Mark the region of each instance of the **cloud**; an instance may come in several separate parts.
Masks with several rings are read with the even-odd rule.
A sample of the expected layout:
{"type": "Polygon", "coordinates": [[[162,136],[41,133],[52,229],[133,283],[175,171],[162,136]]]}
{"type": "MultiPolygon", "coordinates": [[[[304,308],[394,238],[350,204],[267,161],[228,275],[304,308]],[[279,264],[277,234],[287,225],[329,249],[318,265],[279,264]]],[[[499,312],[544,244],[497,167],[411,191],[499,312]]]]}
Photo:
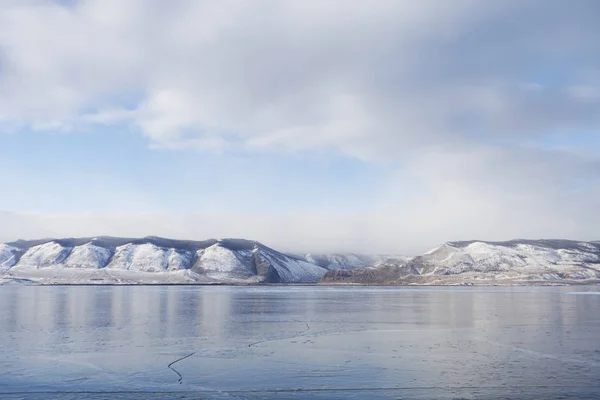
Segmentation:
{"type": "Polygon", "coordinates": [[[597,228],[600,218],[595,211],[600,207],[600,162],[568,151],[505,148],[494,146],[468,146],[458,149],[434,149],[408,161],[411,168],[403,172],[390,183],[391,193],[381,193],[381,199],[400,199],[403,190],[411,195],[405,201],[390,205],[383,201],[380,207],[391,215],[398,216],[405,222],[397,224],[396,235],[413,244],[424,244],[435,238],[438,243],[454,238],[463,238],[489,240],[505,240],[513,238],[570,238],[592,240],[598,237],[597,228]],[[415,185],[407,188],[406,183],[415,185]]]}
{"type": "MultiPolygon", "coordinates": [[[[192,149],[202,152],[328,152],[372,163],[390,163],[398,170],[381,190],[379,207],[351,215],[326,217],[311,209],[306,217],[269,216],[270,230],[233,228],[226,233],[278,239],[281,225],[293,226],[300,245],[317,243],[311,224],[316,224],[332,248],[360,247],[360,235],[372,237],[371,245],[387,251],[420,249],[448,239],[568,236],[592,238],[598,204],[598,157],[586,144],[598,143],[600,116],[600,54],[598,46],[600,4],[594,0],[582,0],[575,3],[558,0],[508,0],[500,2],[379,0],[368,2],[326,1],[117,1],[4,1],[0,1],[0,126],[6,130],[75,131],[94,124],[125,125],[147,137],[151,148],[192,149]],[[562,147],[553,146],[558,137],[562,147]]],[[[212,236],[209,232],[183,224],[178,230],[164,230],[159,223],[141,226],[139,232],[212,236]]],[[[111,225],[106,232],[138,234],[125,226],[111,225]]],[[[219,226],[237,226],[232,217],[225,223],[203,224],[220,233],[219,226]]],[[[93,221],[103,231],[101,218],[93,221]]]]}
{"type": "Polygon", "coordinates": [[[595,39],[600,32],[593,15],[597,15],[598,2],[584,0],[573,5],[558,1],[508,1],[496,4],[462,0],[451,3],[386,0],[354,4],[336,0],[300,3],[295,1],[219,2],[181,0],[168,3],[151,1],[78,1],[68,5],[46,1],[4,2],[0,26],[1,76],[0,115],[3,121],[44,130],[103,120],[110,110],[114,116],[127,98],[135,97],[131,112],[119,112],[156,145],[176,149],[187,145],[205,150],[226,148],[307,150],[326,147],[370,161],[431,140],[447,140],[473,133],[539,135],[555,129],[594,128],[598,121],[598,54],[595,39]]]}

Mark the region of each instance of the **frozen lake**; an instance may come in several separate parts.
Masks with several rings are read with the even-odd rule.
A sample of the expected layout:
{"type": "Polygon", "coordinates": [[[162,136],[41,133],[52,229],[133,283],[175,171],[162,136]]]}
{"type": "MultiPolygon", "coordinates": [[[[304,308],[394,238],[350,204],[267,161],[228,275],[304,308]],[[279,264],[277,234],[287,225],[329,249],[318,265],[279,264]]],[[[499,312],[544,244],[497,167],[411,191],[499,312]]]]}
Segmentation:
{"type": "Polygon", "coordinates": [[[0,399],[117,399],[163,398],[168,399],[298,399],[477,398],[600,398],[600,287],[429,288],[317,287],[199,287],[188,286],[68,287],[0,286],[0,399]]]}

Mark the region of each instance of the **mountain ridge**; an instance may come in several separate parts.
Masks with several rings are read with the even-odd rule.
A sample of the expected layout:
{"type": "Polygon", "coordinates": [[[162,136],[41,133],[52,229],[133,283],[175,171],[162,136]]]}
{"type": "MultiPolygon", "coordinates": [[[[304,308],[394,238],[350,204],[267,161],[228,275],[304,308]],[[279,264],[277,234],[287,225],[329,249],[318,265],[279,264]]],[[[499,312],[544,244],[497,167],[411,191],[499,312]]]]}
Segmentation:
{"type": "Polygon", "coordinates": [[[579,283],[600,281],[600,241],[579,241],[563,239],[515,239],[507,241],[487,241],[475,240],[447,242],[425,253],[412,257],[407,256],[348,253],[318,253],[296,254],[280,252],[257,241],[231,238],[199,240],[181,240],[150,236],[139,238],[99,236],[95,237],[21,240],[0,244],[0,281],[8,279],[31,280],[40,283],[203,283],[248,284],[270,283],[377,284],[389,285],[422,284],[444,284],[579,283]]]}
{"type": "Polygon", "coordinates": [[[189,283],[317,283],[326,270],[299,257],[282,253],[255,241],[231,238],[196,241],[167,239],[153,236],[141,238],[125,238],[102,236],[97,237],[27,240],[21,240],[0,244],[0,271],[5,275],[18,278],[35,278],[45,283],[62,282],[87,282],[124,283],[135,283],[137,278],[144,282],[159,283],[161,278],[189,283]],[[161,276],[156,273],[178,273],[181,279],[175,279],[177,275],[161,276]]]}
{"type": "Polygon", "coordinates": [[[423,285],[488,284],[540,284],[563,283],[600,283],[600,241],[580,241],[561,239],[516,239],[508,241],[459,241],[447,242],[423,254],[402,262],[385,263],[381,265],[354,269],[350,271],[328,271],[322,280],[323,283],[373,284],[390,285],[418,284],[423,285]]]}

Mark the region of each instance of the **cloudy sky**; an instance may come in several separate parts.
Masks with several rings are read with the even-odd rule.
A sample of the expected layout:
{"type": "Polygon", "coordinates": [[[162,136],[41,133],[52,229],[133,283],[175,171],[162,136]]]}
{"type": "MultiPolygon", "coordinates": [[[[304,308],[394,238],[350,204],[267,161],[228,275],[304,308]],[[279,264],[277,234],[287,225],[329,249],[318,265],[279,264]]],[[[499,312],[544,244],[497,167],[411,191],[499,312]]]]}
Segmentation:
{"type": "Polygon", "coordinates": [[[57,236],[110,235],[133,236],[159,235],[178,238],[247,237],[287,250],[419,253],[448,240],[532,238],[600,239],[600,4],[597,0],[451,0],[294,1],[106,0],[0,0],[0,240],[57,236]]]}

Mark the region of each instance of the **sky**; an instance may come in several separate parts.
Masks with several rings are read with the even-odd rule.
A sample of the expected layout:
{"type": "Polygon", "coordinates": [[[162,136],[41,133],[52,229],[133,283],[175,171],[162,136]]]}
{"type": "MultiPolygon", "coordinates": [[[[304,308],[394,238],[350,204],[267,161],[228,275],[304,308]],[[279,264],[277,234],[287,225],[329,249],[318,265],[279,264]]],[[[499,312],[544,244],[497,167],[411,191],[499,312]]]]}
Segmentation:
{"type": "Polygon", "coordinates": [[[600,23],[600,2],[593,0],[450,0],[379,0],[355,2],[340,0],[220,0],[124,0],[0,0],[0,241],[46,237],[113,235],[135,237],[152,235],[186,239],[245,237],[288,251],[418,254],[447,241],[557,238],[600,241],[600,23]]]}

